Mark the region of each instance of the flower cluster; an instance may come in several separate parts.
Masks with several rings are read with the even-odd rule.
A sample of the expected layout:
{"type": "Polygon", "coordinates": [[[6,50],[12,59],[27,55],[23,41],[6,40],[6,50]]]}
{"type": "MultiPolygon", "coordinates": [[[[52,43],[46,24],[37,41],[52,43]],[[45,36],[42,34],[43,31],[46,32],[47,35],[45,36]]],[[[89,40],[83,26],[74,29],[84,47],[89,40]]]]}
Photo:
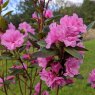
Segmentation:
{"type": "Polygon", "coordinates": [[[16,30],[16,28],[11,22],[8,26],[8,28],[5,33],[0,36],[1,40],[1,44],[5,46],[6,48],[7,46],[7,49],[11,50],[15,50],[17,48],[22,46],[24,42],[24,38],[28,35],[28,31],[29,32],[33,34],[35,34],[34,31],[34,30],[28,23],[24,22],[19,24],[19,28],[16,30]],[[25,33],[23,35],[20,31],[20,30],[24,30],[25,33]]]}
{"type": "Polygon", "coordinates": [[[95,69],[93,70],[92,71],[89,75],[88,81],[91,85],[91,87],[95,88],[95,69]]]}
{"type": "Polygon", "coordinates": [[[79,37],[80,39],[80,34],[85,32],[86,30],[86,26],[87,25],[83,24],[83,22],[82,18],[77,18],[79,17],[75,14],[72,15],[74,16],[65,16],[60,19],[60,25],[55,22],[53,23],[49,26],[50,30],[50,31],[47,36],[45,40],[47,44],[47,46],[45,47],[50,48],[53,43],[62,42],[64,43],[66,47],[71,46],[71,47],[75,47],[80,40],[79,37]]]}

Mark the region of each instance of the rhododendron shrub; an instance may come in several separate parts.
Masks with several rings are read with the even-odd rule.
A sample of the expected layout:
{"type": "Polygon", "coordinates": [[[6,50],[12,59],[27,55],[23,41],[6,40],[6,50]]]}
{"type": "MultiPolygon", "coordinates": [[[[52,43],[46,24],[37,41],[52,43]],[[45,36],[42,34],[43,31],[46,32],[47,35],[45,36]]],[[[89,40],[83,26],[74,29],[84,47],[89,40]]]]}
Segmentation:
{"type": "MultiPolygon", "coordinates": [[[[4,18],[4,16],[0,16],[0,19],[4,22],[1,24],[0,22],[0,45],[2,46],[0,54],[0,59],[2,62],[2,66],[6,66],[6,69],[1,71],[0,76],[0,87],[6,95],[8,95],[8,92],[13,85],[18,84],[19,86],[19,92],[23,95],[50,95],[50,91],[56,89],[57,89],[55,95],[58,95],[59,90],[63,87],[68,85],[74,83],[74,78],[81,78],[82,76],[79,71],[80,67],[80,66],[83,62],[84,52],[88,50],[84,47],[82,39],[82,34],[85,33],[87,28],[83,21],[83,19],[81,18],[75,13],[70,16],[67,15],[63,16],[56,16],[54,15],[52,10],[47,8],[50,0],[47,1],[49,2],[45,2],[45,0],[31,0],[33,3],[34,8],[35,6],[35,10],[31,18],[30,17],[32,23],[31,24],[27,22],[22,22],[16,27],[10,22],[9,24],[4,18]],[[25,87],[21,86],[25,84],[25,87]],[[4,61],[2,60],[6,60],[6,62],[4,61]],[[6,65],[10,64],[10,66],[6,65]],[[1,25],[4,24],[4,26],[1,25]]],[[[91,86],[94,87],[94,73],[95,71],[92,71],[89,78],[89,83],[91,83],[91,86]]],[[[3,4],[8,3],[8,1],[7,1],[3,4]]],[[[12,93],[16,93],[15,91],[12,93]]]]}

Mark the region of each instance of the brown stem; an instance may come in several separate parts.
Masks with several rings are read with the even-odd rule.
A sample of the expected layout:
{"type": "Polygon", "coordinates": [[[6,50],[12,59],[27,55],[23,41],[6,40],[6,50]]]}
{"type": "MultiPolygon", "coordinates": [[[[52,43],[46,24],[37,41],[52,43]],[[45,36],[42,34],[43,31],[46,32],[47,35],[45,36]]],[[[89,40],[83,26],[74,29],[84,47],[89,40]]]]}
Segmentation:
{"type": "Polygon", "coordinates": [[[58,85],[56,95],[59,95],[59,87],[58,85]]]}
{"type": "Polygon", "coordinates": [[[21,94],[22,95],[23,95],[23,93],[20,80],[19,75],[18,76],[18,81],[21,94]]]}
{"type": "Polygon", "coordinates": [[[39,95],[41,95],[42,87],[42,80],[40,80],[40,90],[39,95]]]}
{"type": "Polygon", "coordinates": [[[8,95],[6,87],[6,84],[4,82],[4,78],[2,78],[4,86],[4,89],[5,95],[8,95]]]}

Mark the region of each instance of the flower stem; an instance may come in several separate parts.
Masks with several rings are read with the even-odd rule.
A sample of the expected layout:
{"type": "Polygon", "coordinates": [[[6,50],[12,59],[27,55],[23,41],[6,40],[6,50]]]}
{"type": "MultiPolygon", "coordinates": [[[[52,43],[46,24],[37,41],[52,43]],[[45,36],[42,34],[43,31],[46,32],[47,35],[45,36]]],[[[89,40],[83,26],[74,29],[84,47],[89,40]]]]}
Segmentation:
{"type": "Polygon", "coordinates": [[[59,95],[59,87],[58,85],[56,95],[59,95]]]}
{"type": "Polygon", "coordinates": [[[21,94],[22,95],[23,95],[23,91],[22,91],[20,79],[18,74],[18,81],[21,94]]]}

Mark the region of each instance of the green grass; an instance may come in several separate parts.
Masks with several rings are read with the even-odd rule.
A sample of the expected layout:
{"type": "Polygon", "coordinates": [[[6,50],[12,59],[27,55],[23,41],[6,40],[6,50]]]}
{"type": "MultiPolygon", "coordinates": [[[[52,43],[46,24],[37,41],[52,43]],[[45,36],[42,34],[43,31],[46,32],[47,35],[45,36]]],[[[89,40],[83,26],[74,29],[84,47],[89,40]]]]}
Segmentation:
{"type": "MultiPolygon", "coordinates": [[[[90,51],[87,51],[85,54],[84,60],[84,64],[81,65],[80,73],[84,76],[84,79],[82,80],[78,80],[80,79],[75,80],[75,83],[71,86],[66,86],[61,89],[59,93],[59,95],[95,95],[95,89],[92,88],[87,86],[87,79],[89,75],[89,72],[91,72],[91,70],[95,68],[95,40],[93,40],[85,42],[85,44],[86,48],[90,51]]],[[[14,91],[18,92],[17,93],[16,95],[22,95],[19,93],[19,89],[17,87],[14,91]]],[[[56,90],[52,91],[53,92],[49,94],[51,95],[55,95],[55,91],[56,90]]],[[[2,94],[0,91],[0,95],[3,95],[5,94],[2,94]]],[[[17,85],[17,84],[15,86],[19,87],[17,85]]],[[[14,94],[10,94],[8,95],[12,95],[14,94]]]]}

